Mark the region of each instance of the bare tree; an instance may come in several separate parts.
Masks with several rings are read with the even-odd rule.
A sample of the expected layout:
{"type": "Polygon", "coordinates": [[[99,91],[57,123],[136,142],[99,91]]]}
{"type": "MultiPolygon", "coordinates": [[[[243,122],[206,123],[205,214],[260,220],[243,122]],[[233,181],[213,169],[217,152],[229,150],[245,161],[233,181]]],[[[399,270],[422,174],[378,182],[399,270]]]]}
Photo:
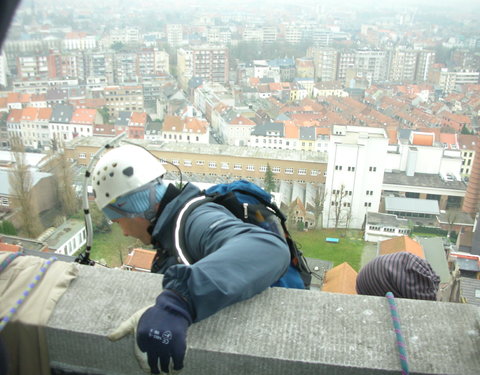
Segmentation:
{"type": "Polygon", "coordinates": [[[450,238],[450,235],[453,229],[455,223],[459,216],[460,212],[461,211],[457,208],[451,208],[446,211],[446,218],[448,225],[447,239],[448,238],[450,238]]]}
{"type": "Polygon", "coordinates": [[[335,215],[335,228],[338,228],[340,222],[343,216],[343,213],[344,209],[343,205],[345,202],[346,204],[345,199],[349,192],[345,189],[345,185],[342,184],[340,188],[341,189],[335,189],[332,191],[334,215],[335,215]]]}
{"type": "Polygon", "coordinates": [[[48,167],[55,176],[57,182],[60,207],[63,215],[68,217],[76,213],[79,207],[79,200],[75,192],[73,187],[72,164],[66,157],[64,151],[60,151],[51,153],[48,167]]]}
{"type": "Polygon", "coordinates": [[[321,218],[324,208],[326,195],[326,191],[324,185],[320,185],[316,191],[314,202],[315,227],[317,230],[320,222],[321,223],[322,222],[321,218]]]}
{"type": "Polygon", "coordinates": [[[17,212],[18,224],[20,228],[20,233],[29,238],[35,238],[42,232],[42,227],[38,213],[35,207],[32,191],[32,176],[31,171],[25,159],[24,148],[23,143],[18,139],[12,139],[12,152],[15,162],[15,164],[9,177],[9,179],[12,195],[12,208],[17,212]]]}

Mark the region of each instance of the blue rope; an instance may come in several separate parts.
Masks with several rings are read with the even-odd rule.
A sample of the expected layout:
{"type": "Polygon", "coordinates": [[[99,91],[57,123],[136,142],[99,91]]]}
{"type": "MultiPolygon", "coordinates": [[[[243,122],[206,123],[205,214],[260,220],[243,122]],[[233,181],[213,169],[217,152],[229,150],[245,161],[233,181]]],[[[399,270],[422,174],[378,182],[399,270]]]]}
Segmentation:
{"type": "MultiPolygon", "coordinates": [[[[32,282],[27,286],[26,290],[22,293],[21,297],[17,300],[14,306],[9,309],[7,313],[0,322],[0,332],[3,330],[7,323],[11,320],[18,310],[21,305],[40,281],[46,272],[49,267],[53,262],[57,260],[57,257],[53,256],[47,260],[43,266],[42,266],[32,282]]],[[[5,268],[16,256],[10,259],[8,263],[6,261],[10,258],[8,258],[0,265],[5,268]]]]}
{"type": "Polygon", "coordinates": [[[16,252],[9,254],[2,262],[0,265],[0,272],[1,272],[6,268],[7,268],[10,263],[15,259],[18,257],[23,255],[23,253],[19,252],[16,252]]]}
{"type": "Polygon", "coordinates": [[[402,375],[408,375],[409,373],[408,359],[407,355],[405,339],[404,338],[401,330],[400,319],[397,308],[393,293],[391,292],[387,292],[386,295],[389,305],[393,323],[396,336],[396,343],[399,354],[400,362],[402,370],[402,375]]]}

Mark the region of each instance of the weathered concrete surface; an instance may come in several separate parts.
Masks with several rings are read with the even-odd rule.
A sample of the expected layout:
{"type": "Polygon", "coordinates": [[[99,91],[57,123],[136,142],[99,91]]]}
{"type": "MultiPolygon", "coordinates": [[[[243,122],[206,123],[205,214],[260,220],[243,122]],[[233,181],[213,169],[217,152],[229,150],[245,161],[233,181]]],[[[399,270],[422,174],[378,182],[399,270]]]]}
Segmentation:
{"type": "MultiPolygon", "coordinates": [[[[312,291],[303,291],[272,288],[249,300],[232,306],[205,320],[191,326],[188,335],[188,350],[183,375],[287,374],[317,375],[326,374],[400,374],[400,367],[389,310],[386,298],[345,295],[312,291]]],[[[48,324],[47,337],[51,360],[54,367],[74,369],[91,374],[143,374],[133,355],[134,337],[130,336],[111,343],[106,337],[107,333],[141,307],[151,304],[161,289],[162,276],[80,266],[80,274],[59,302],[48,324]]],[[[397,300],[403,330],[407,345],[411,374],[439,374],[478,375],[480,367],[480,308],[471,305],[409,300],[397,300]]]]}

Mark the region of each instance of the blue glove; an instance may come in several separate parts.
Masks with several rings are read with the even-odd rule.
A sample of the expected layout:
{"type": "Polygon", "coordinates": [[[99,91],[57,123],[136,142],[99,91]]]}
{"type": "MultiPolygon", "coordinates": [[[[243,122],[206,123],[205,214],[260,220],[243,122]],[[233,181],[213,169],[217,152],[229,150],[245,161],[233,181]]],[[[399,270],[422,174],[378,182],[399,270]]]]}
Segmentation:
{"type": "Polygon", "coordinates": [[[147,353],[148,363],[150,367],[152,374],[159,374],[158,363],[159,359],[162,372],[169,373],[170,357],[173,361],[173,370],[182,370],[186,347],[186,340],[187,330],[193,319],[186,301],[174,292],[170,290],[165,290],[157,297],[155,305],[144,312],[139,321],[137,329],[137,344],[141,351],[147,353]]]}

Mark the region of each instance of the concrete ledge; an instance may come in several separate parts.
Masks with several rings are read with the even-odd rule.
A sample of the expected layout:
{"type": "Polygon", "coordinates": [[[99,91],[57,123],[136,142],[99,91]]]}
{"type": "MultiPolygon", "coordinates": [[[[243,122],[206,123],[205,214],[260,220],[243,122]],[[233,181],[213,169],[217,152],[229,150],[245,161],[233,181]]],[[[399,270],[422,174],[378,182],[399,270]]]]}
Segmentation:
{"type": "MultiPolygon", "coordinates": [[[[183,374],[230,374],[264,374],[273,375],[292,374],[313,375],[330,374],[400,374],[400,367],[387,298],[346,295],[313,291],[303,291],[272,288],[250,300],[234,305],[207,319],[190,327],[188,335],[188,349],[183,374]]],[[[144,374],[138,366],[133,354],[133,336],[112,343],[106,337],[107,333],[137,310],[152,303],[161,289],[161,276],[157,275],[83,266],[79,266],[79,275],[59,302],[46,327],[51,364],[54,368],[86,374],[144,374]]],[[[396,299],[407,344],[411,374],[439,374],[478,375],[480,367],[480,309],[472,305],[396,299]]]]}

